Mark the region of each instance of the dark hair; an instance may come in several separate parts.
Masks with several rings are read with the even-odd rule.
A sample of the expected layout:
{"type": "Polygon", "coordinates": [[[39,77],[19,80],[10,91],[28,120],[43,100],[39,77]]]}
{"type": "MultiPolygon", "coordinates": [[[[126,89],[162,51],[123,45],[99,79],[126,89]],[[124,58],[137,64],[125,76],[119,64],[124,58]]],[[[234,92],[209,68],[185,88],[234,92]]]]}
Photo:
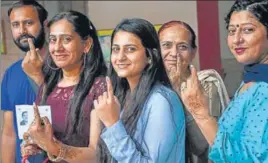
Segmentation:
{"type": "MultiPolygon", "coordinates": [[[[111,45],[113,44],[113,40],[115,36],[118,32],[123,31],[131,33],[139,37],[146,51],[146,56],[151,59],[151,63],[147,65],[144,69],[137,85],[128,101],[129,102],[126,107],[126,98],[129,93],[129,85],[126,78],[120,78],[117,74],[112,66],[109,70],[109,74],[112,81],[114,90],[115,96],[117,96],[121,104],[121,106],[125,106],[124,111],[121,118],[124,125],[129,135],[133,138],[134,134],[136,130],[137,122],[143,109],[145,103],[151,90],[155,84],[160,83],[166,86],[172,88],[162,60],[160,50],[160,45],[157,33],[153,25],[149,22],[145,20],[141,19],[133,18],[135,19],[125,19],[120,22],[116,27],[113,32],[111,38],[111,45]]],[[[111,160],[115,161],[111,156],[104,142],[100,139],[99,148],[100,146],[99,162],[103,163],[110,162],[111,160]]],[[[136,143],[138,150],[142,152],[141,145],[136,143]]]]}
{"type": "Polygon", "coordinates": [[[41,24],[43,25],[44,21],[47,19],[48,13],[46,9],[36,1],[34,0],[20,0],[20,1],[13,3],[11,7],[8,10],[8,15],[9,17],[11,13],[14,8],[18,8],[23,6],[26,5],[30,5],[37,10],[39,18],[41,24]]]}
{"type": "Polygon", "coordinates": [[[172,21],[167,22],[163,24],[160,28],[158,32],[158,35],[164,30],[170,27],[177,25],[181,25],[183,26],[190,32],[191,36],[191,46],[194,50],[197,46],[196,45],[196,35],[194,31],[190,25],[185,22],[181,21],[172,20],[172,21]]]}
{"type": "Polygon", "coordinates": [[[230,19],[234,11],[235,12],[241,11],[245,10],[248,11],[256,17],[256,19],[266,27],[267,35],[268,38],[268,0],[236,0],[236,1],[231,8],[225,19],[226,25],[227,30],[230,22],[230,19]]]}
{"type": "Polygon", "coordinates": [[[27,111],[23,111],[21,115],[23,116],[25,113],[29,113],[27,111]]]}
{"type": "MultiPolygon", "coordinates": [[[[84,58],[84,62],[81,70],[79,83],[75,86],[73,95],[69,103],[69,107],[66,120],[67,124],[63,140],[70,144],[83,145],[88,144],[88,139],[83,141],[79,140],[79,136],[84,136],[82,135],[83,127],[83,123],[86,119],[83,118],[85,113],[83,108],[85,100],[97,76],[106,75],[107,68],[104,60],[103,55],[95,27],[90,20],[86,16],[79,12],[75,11],[68,11],[66,12],[61,12],[56,15],[49,21],[48,26],[50,28],[52,24],[59,21],[64,19],[73,25],[73,30],[80,36],[82,40],[87,40],[89,36],[94,41],[90,51],[88,54],[84,54],[82,58],[84,58]]],[[[47,61],[43,67],[45,88],[42,97],[41,104],[45,104],[48,97],[62,77],[62,69],[54,70],[49,67],[56,67],[54,61],[47,54],[47,61]]]]}

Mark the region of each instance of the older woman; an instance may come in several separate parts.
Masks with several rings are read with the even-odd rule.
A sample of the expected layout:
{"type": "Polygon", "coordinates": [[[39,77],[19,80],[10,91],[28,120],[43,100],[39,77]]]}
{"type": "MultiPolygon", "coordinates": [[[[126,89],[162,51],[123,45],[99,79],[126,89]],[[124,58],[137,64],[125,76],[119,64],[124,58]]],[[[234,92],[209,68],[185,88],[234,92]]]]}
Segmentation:
{"type": "MultiPolygon", "coordinates": [[[[41,77],[33,79],[38,83],[43,83],[40,87],[36,103],[40,105],[51,105],[52,123],[51,125],[46,117],[41,119],[35,106],[35,120],[25,135],[26,143],[22,148],[22,152],[23,156],[33,155],[36,154],[38,148],[40,148],[48,153],[49,159],[54,162],[64,161],[71,162],[80,162],[94,160],[95,156],[95,148],[89,145],[94,139],[96,144],[99,134],[94,129],[96,123],[92,122],[90,128],[90,113],[93,106],[93,100],[97,99],[99,95],[106,91],[106,83],[103,77],[106,73],[106,68],[96,30],[94,26],[86,16],[76,11],[70,11],[57,14],[48,24],[49,30],[49,53],[44,64],[44,76],[40,74],[41,77]],[[27,140],[30,137],[32,141],[27,140]]],[[[31,53],[36,53],[31,40],[29,40],[31,49],[31,53]]],[[[35,72],[26,72],[31,76],[35,72]]]]}
{"type": "Polygon", "coordinates": [[[200,84],[197,79],[197,74],[195,68],[191,68],[192,73],[190,78],[187,82],[187,86],[182,92],[182,98],[187,108],[193,116],[195,120],[211,147],[209,156],[212,161],[216,163],[236,162],[251,163],[261,163],[268,162],[268,122],[267,124],[268,116],[268,45],[268,0],[259,1],[244,0],[235,2],[226,18],[228,32],[228,36],[227,40],[229,48],[237,60],[244,65],[244,77],[240,87],[235,94],[233,99],[217,124],[216,119],[208,114],[209,108],[206,98],[200,88],[200,84]]]}
{"type": "MultiPolygon", "coordinates": [[[[195,57],[197,48],[195,41],[196,37],[195,33],[191,26],[184,22],[180,21],[171,21],[162,25],[158,32],[159,36],[163,60],[170,79],[173,87],[180,96],[181,92],[181,84],[190,77],[190,72],[189,65],[195,57]]],[[[229,100],[226,89],[222,80],[219,74],[214,70],[205,70],[198,72],[198,76],[206,93],[209,97],[209,114],[217,119],[219,118],[227,104],[229,100]]],[[[209,162],[208,158],[208,154],[209,146],[205,138],[195,122],[192,115],[187,112],[186,120],[187,120],[186,128],[187,134],[187,142],[186,146],[187,158],[187,162],[194,163],[202,163],[209,162]]]]}

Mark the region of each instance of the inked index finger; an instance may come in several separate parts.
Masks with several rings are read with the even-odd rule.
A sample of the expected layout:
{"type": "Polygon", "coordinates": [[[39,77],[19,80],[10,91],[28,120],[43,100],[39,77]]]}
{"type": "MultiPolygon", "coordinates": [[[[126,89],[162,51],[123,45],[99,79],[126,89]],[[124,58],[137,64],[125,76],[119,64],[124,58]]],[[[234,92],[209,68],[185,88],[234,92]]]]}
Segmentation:
{"type": "Polygon", "coordinates": [[[199,81],[198,76],[196,69],[193,65],[190,65],[191,76],[190,76],[192,84],[192,88],[194,86],[198,86],[199,85],[199,81]]]}
{"type": "Polygon", "coordinates": [[[37,106],[34,102],[33,104],[34,112],[34,117],[35,121],[39,124],[41,123],[41,117],[37,106]]]}
{"type": "Polygon", "coordinates": [[[108,76],[106,77],[107,89],[108,95],[108,99],[112,99],[114,95],[114,92],[110,78],[108,76]]]}
{"type": "Polygon", "coordinates": [[[35,52],[35,47],[32,39],[30,38],[28,38],[28,42],[30,50],[33,51],[34,50],[35,52]]]}

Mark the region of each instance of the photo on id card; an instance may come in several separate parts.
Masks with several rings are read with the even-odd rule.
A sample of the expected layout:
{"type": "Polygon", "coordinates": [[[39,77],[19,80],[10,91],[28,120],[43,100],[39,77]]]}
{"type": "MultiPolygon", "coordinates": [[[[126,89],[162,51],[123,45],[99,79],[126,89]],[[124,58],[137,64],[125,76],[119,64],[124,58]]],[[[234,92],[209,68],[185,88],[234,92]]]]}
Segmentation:
{"type": "MultiPolygon", "coordinates": [[[[33,105],[16,105],[16,115],[17,123],[18,133],[19,139],[23,139],[23,134],[26,132],[33,121],[34,119],[34,112],[33,105]]],[[[49,120],[52,125],[51,107],[47,105],[42,105],[44,106],[38,106],[39,112],[41,117],[48,117],[49,120]]]]}

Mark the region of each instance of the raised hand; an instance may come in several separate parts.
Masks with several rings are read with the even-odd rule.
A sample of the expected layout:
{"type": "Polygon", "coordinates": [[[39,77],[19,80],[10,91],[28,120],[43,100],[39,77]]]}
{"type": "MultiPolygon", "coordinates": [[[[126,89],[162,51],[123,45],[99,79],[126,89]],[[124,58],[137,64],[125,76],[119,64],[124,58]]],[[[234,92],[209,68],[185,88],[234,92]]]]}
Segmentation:
{"type": "Polygon", "coordinates": [[[54,140],[53,131],[52,127],[47,117],[40,118],[40,114],[37,106],[34,102],[33,109],[34,107],[34,120],[30,126],[28,130],[24,135],[24,139],[28,144],[29,142],[29,141],[37,145],[37,146],[45,151],[47,151],[50,146],[51,145],[55,142],[54,140]]]}
{"type": "Polygon", "coordinates": [[[182,58],[180,54],[177,54],[176,66],[172,66],[169,71],[168,74],[170,80],[172,84],[172,86],[177,93],[180,93],[180,90],[183,77],[183,72],[184,74],[182,63],[182,58]]]}
{"type": "Polygon", "coordinates": [[[101,94],[98,98],[98,100],[94,100],[94,105],[97,114],[100,119],[106,127],[109,127],[116,123],[119,119],[120,115],[120,103],[116,96],[114,96],[114,93],[111,81],[108,76],[107,78],[106,76],[107,88],[107,92],[104,92],[102,96],[101,94]]]}
{"type": "Polygon", "coordinates": [[[205,119],[209,116],[209,113],[208,98],[205,94],[203,87],[202,87],[200,82],[198,79],[198,77],[196,69],[191,65],[190,68],[191,72],[191,76],[188,78],[187,79],[185,88],[181,90],[181,96],[182,100],[188,111],[192,114],[194,118],[205,119]]]}
{"type": "Polygon", "coordinates": [[[22,67],[25,73],[31,78],[35,78],[37,76],[42,75],[42,66],[44,62],[43,59],[39,53],[39,49],[36,49],[31,38],[28,38],[28,42],[30,49],[26,54],[26,55],[23,60],[22,65],[22,67]]]}

